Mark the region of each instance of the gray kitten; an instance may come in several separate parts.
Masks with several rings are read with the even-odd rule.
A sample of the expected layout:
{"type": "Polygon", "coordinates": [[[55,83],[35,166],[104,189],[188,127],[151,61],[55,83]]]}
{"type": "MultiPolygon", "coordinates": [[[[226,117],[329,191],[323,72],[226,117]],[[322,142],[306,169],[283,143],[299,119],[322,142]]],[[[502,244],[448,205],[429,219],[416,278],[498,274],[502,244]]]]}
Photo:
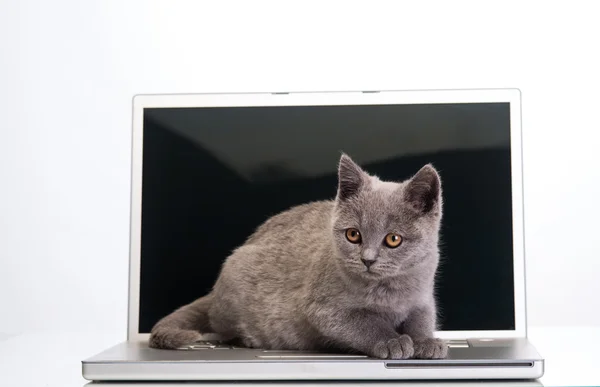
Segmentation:
{"type": "Polygon", "coordinates": [[[432,165],[426,165],[412,178],[401,183],[386,182],[367,174],[346,155],[342,155],[339,165],[337,195],[334,201],[315,202],[294,207],[267,220],[238,248],[228,257],[210,294],[182,307],[158,322],[151,331],[150,347],[173,349],[200,339],[200,333],[219,333],[248,347],[267,349],[321,350],[336,349],[362,353],[373,357],[390,359],[421,358],[444,358],[447,354],[447,347],[443,341],[433,338],[436,322],[436,306],[434,296],[434,279],[439,260],[438,237],[442,213],[441,181],[432,165]]]}

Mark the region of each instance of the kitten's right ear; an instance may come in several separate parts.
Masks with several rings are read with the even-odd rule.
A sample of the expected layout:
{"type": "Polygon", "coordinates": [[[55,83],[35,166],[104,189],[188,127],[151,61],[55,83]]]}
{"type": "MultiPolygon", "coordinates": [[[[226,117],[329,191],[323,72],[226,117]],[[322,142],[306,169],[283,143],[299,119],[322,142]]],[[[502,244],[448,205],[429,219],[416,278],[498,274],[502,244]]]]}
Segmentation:
{"type": "Polygon", "coordinates": [[[342,201],[356,195],[367,181],[367,175],[357,164],[353,162],[351,158],[345,154],[342,154],[339,164],[338,171],[338,188],[337,199],[342,201]]]}

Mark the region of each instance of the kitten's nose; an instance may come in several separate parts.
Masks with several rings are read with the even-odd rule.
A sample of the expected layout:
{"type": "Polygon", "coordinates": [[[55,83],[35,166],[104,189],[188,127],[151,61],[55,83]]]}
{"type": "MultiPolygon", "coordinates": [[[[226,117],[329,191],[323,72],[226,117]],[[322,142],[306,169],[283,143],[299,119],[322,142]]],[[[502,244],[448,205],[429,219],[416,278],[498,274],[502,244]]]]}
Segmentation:
{"type": "Polygon", "coordinates": [[[361,260],[366,267],[369,268],[374,264],[376,260],[372,259],[369,259],[361,258],[361,260]]]}

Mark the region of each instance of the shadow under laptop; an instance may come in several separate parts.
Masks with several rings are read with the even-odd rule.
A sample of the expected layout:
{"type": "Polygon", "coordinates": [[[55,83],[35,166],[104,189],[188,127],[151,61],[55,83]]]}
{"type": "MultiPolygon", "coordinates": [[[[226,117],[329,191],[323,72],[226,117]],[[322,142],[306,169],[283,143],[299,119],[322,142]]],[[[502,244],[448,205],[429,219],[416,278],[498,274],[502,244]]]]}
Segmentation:
{"type": "Polygon", "coordinates": [[[88,387],[99,387],[102,385],[113,387],[185,387],[193,386],[212,387],[222,387],[226,385],[238,385],[241,387],[316,387],[322,386],[333,387],[351,387],[372,386],[393,387],[391,386],[414,387],[433,387],[437,386],[458,387],[488,386],[491,387],[526,387],[543,386],[542,383],[536,380],[501,380],[497,381],[493,380],[444,381],[440,380],[438,381],[373,381],[339,382],[331,381],[323,382],[319,381],[309,382],[304,381],[300,382],[268,382],[246,382],[242,381],[238,382],[227,381],[219,382],[202,382],[198,381],[176,382],[170,382],[166,383],[160,382],[90,382],[84,385],[88,387]]]}

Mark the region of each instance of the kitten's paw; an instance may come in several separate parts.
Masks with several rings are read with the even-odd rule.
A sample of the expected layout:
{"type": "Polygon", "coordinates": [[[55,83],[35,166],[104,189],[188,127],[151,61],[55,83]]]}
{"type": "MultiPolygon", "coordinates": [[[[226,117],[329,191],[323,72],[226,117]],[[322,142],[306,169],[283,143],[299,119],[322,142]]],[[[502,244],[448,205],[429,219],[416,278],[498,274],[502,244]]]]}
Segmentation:
{"type": "Polygon", "coordinates": [[[406,359],[412,357],[414,353],[413,342],[411,338],[407,335],[401,335],[400,337],[388,340],[387,342],[383,341],[375,345],[373,352],[373,356],[384,359],[406,359]]]}
{"type": "Polygon", "coordinates": [[[256,339],[250,336],[246,336],[241,340],[244,347],[257,349],[261,348],[261,343],[256,339]]]}
{"type": "Polygon", "coordinates": [[[446,343],[442,340],[435,338],[428,338],[424,339],[414,340],[414,357],[422,359],[442,359],[447,356],[448,348],[446,343]]]}
{"type": "Polygon", "coordinates": [[[176,349],[187,344],[192,344],[196,341],[202,338],[202,336],[199,332],[191,330],[171,329],[161,328],[163,329],[155,329],[151,334],[149,341],[149,345],[151,348],[162,349],[176,349]]]}

